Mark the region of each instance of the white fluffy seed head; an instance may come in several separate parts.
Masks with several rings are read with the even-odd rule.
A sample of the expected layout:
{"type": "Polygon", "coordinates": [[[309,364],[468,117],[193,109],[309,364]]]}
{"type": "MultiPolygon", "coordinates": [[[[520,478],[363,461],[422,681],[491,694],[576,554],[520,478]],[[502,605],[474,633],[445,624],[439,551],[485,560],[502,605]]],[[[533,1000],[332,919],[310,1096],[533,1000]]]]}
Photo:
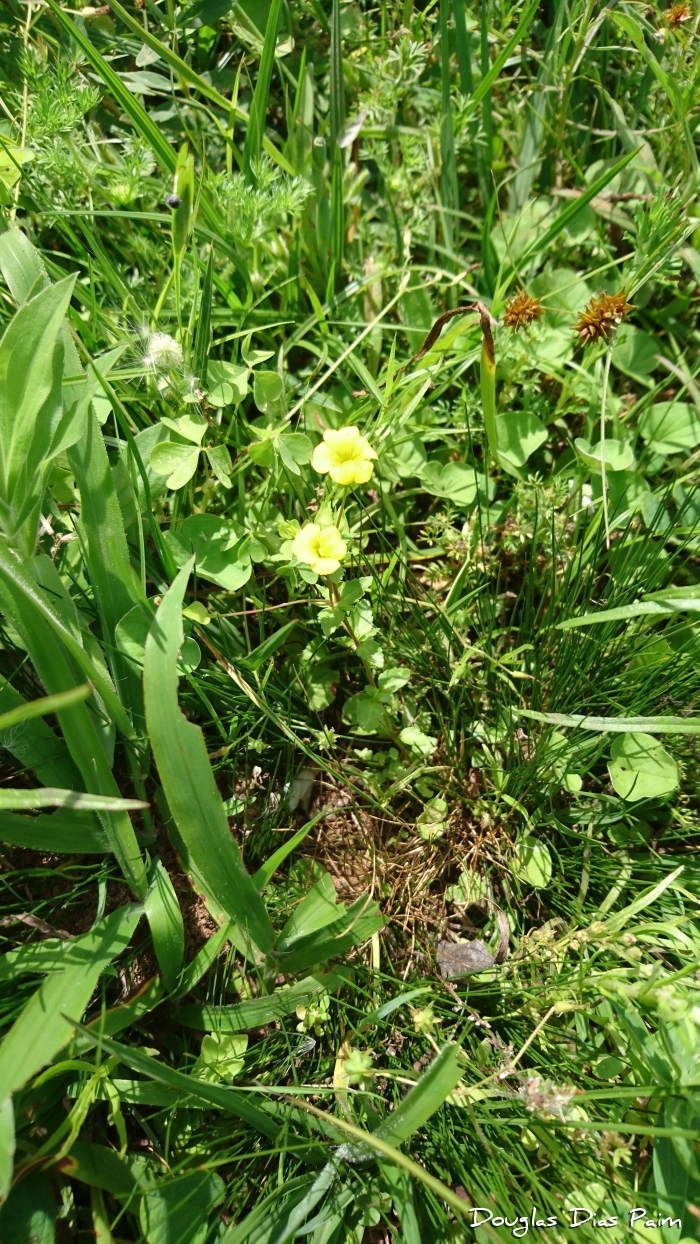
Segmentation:
{"type": "Polygon", "coordinates": [[[169,334],[157,332],[148,336],[146,364],[157,371],[170,371],[180,369],[183,364],[183,353],[180,344],[169,334]]]}

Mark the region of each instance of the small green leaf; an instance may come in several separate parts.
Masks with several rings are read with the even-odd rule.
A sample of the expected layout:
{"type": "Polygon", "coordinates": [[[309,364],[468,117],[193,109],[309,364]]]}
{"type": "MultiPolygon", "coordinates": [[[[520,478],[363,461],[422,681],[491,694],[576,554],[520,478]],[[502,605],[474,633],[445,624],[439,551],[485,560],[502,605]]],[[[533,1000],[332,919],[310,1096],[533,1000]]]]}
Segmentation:
{"type": "Polygon", "coordinates": [[[611,759],[607,767],[614,789],[623,799],[631,801],[647,798],[661,798],[672,793],[679,786],[680,775],[677,763],[653,736],[645,733],[626,733],[620,738],[615,739],[611,747],[611,759]]]}
{"type": "Polygon", "coordinates": [[[362,692],[349,697],[343,707],[343,719],[352,727],[354,733],[365,734],[375,734],[379,729],[386,733],[386,714],[384,705],[381,700],[362,692]]]}
{"type": "Polygon", "coordinates": [[[442,836],[447,824],[448,805],[444,798],[437,796],[428,802],[418,818],[416,826],[421,837],[428,841],[442,836]]]}
{"type": "Polygon", "coordinates": [[[211,359],[208,363],[207,374],[208,381],[211,387],[208,396],[209,404],[217,408],[223,408],[229,405],[239,405],[247,395],[249,368],[244,364],[234,364],[211,359]]]}
{"type": "Polygon", "coordinates": [[[242,1034],[215,1032],[203,1038],[199,1057],[193,1074],[216,1083],[220,1081],[231,1084],[244,1067],[244,1055],[248,1045],[248,1035],[242,1034]]]}
{"type": "Polygon", "coordinates": [[[400,740],[407,746],[417,755],[426,757],[432,755],[437,748],[437,738],[426,734],[416,726],[410,726],[402,729],[399,735],[400,740]]]}
{"type": "Polygon", "coordinates": [[[284,411],[284,384],[279,374],[275,371],[260,370],[254,373],[254,400],[256,406],[261,413],[275,415],[284,411]]]}
{"type": "Polygon", "coordinates": [[[552,876],[552,863],[550,854],[547,846],[532,835],[526,835],[516,846],[515,854],[511,860],[511,870],[518,879],[536,888],[541,888],[547,886],[552,876]]]}
{"type": "Polygon", "coordinates": [[[378,686],[381,692],[395,693],[403,687],[408,684],[411,678],[411,672],[407,669],[403,667],[392,667],[379,674],[378,680],[378,686]]]}
{"type": "Polygon", "coordinates": [[[200,445],[208,426],[207,421],[202,416],[196,413],[187,413],[175,420],[168,417],[162,417],[161,423],[189,442],[200,445]]]}
{"type": "Polygon", "coordinates": [[[226,488],[230,488],[232,484],[230,475],[231,465],[230,457],[228,449],[223,445],[207,448],[205,451],[211,467],[218,481],[226,488]]]}

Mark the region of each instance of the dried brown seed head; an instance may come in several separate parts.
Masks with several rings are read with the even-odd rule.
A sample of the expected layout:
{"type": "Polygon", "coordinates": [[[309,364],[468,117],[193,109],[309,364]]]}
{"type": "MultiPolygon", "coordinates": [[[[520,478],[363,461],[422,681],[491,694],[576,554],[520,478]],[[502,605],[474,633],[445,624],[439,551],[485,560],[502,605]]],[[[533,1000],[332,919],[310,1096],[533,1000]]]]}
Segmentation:
{"type": "Polygon", "coordinates": [[[671,29],[677,29],[681,24],[690,20],[692,15],[690,5],[682,0],[678,2],[674,3],[666,10],[665,15],[666,22],[671,29]]]}
{"type": "Polygon", "coordinates": [[[626,319],[628,314],[634,307],[626,301],[626,293],[622,290],[610,295],[602,291],[590,299],[584,310],[577,318],[574,327],[579,336],[579,344],[584,345],[601,340],[607,341],[619,325],[626,319]]]}
{"type": "Polygon", "coordinates": [[[529,327],[531,323],[540,321],[544,312],[539,299],[531,297],[525,290],[521,290],[518,294],[513,297],[505,307],[504,318],[504,324],[516,332],[523,328],[529,327]]]}

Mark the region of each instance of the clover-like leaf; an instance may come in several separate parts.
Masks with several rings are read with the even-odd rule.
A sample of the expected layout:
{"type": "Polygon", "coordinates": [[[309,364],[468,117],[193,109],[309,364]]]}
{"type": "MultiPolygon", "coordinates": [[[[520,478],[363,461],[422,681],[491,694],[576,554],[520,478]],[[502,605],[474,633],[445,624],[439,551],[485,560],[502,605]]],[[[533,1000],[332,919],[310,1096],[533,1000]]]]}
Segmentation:
{"type": "Polygon", "coordinates": [[[160,442],[153,447],[150,458],[150,466],[159,475],[168,476],[167,486],[172,489],[177,489],[185,486],[196,472],[200,451],[198,447],[170,442],[160,442]]]}

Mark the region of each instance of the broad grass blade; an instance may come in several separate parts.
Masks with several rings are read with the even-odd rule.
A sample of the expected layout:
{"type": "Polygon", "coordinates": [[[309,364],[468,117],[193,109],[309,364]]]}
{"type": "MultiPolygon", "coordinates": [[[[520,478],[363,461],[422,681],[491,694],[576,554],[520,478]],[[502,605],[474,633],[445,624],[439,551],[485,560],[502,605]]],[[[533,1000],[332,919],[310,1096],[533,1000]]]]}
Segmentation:
{"type": "Polygon", "coordinates": [[[8,812],[0,812],[0,842],[27,849],[58,854],[107,854],[110,850],[109,843],[97,817],[91,813],[70,811],[35,817],[27,817],[8,812]]]}
{"type": "MultiPolygon", "coordinates": [[[[40,718],[24,719],[20,731],[11,726],[0,733],[0,746],[13,753],[25,768],[32,770],[43,785],[74,788],[80,784],[80,774],[69,753],[63,740],[40,718]]],[[[8,714],[24,707],[27,703],[8,681],[0,689],[0,708],[8,714]]]]}
{"type": "Polygon", "coordinates": [[[412,1088],[400,1104],[376,1129],[374,1134],[391,1145],[397,1145],[406,1140],[427,1121],[459,1083],[463,1073],[463,1057],[460,1047],[451,1043],[444,1047],[422,1076],[416,1086],[412,1088]]]}
{"type": "Polygon", "coordinates": [[[231,836],[222,801],[215,783],[201,729],[186,721],[179,707],[177,697],[177,657],[184,638],[182,627],[182,602],[193,563],[193,558],[179,573],[160,605],[146,644],[144,666],[144,694],[149,737],[167,801],[181,837],[209,891],[224,910],[237,921],[260,949],[268,953],[274,944],[274,932],[259,892],[243,865],[238,848],[231,836]]]}
{"type": "MultiPolygon", "coordinates": [[[[157,1082],[172,1087],[201,1100],[212,1106],[241,1118],[256,1130],[273,1140],[277,1138],[281,1124],[272,1113],[253,1104],[247,1096],[233,1089],[201,1081],[177,1071],[159,1060],[142,1053],[135,1048],[122,1045],[105,1036],[100,1039],[101,1046],[107,1053],[115,1055],[124,1065],[157,1082]]],[[[81,1033],[86,1033],[85,1027],[76,1025],[81,1033]]]]}
{"type": "Polygon", "coordinates": [[[341,980],[331,973],[317,976],[310,976],[288,987],[283,988],[271,994],[237,1004],[224,1006],[188,1005],[181,1007],[177,1014],[179,1022],[188,1027],[217,1032],[241,1032],[279,1020],[295,1011],[297,1006],[306,1005],[319,993],[337,988],[341,980]]]}
{"type": "Polygon", "coordinates": [[[0,1082],[6,1094],[15,1092],[51,1061],[70,1040],[75,1031],[71,1021],[81,1018],[102,972],[111,961],[126,949],[143,911],[142,907],[133,905],[117,910],[100,923],[95,930],[72,949],[72,957],[63,970],[47,978],[32,997],[8,1033],[0,1048],[0,1082]]]}

